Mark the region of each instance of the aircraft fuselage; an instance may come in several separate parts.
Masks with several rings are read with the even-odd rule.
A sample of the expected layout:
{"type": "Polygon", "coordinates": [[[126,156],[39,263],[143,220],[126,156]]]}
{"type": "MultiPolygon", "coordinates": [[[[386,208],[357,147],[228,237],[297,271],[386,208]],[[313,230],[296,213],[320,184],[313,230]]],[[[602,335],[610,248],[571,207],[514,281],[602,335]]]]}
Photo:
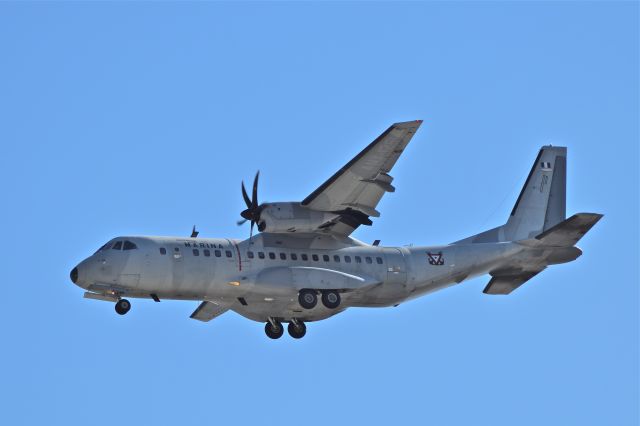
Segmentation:
{"type": "Polygon", "coordinates": [[[75,283],[91,292],[121,296],[164,299],[195,300],[211,300],[228,304],[230,309],[252,320],[264,322],[271,318],[289,322],[293,318],[303,321],[314,321],[327,318],[349,307],[381,307],[390,306],[457,283],[496,268],[526,249],[522,245],[510,242],[422,247],[386,247],[367,245],[350,238],[338,239],[328,236],[293,237],[280,234],[260,234],[248,240],[165,237],[119,237],[78,265],[75,283]],[[298,302],[298,293],[305,288],[340,291],[342,298],[339,308],[330,309],[319,303],[312,309],[303,309],[298,302]],[[126,250],[114,248],[118,241],[132,243],[135,248],[126,250]]]}

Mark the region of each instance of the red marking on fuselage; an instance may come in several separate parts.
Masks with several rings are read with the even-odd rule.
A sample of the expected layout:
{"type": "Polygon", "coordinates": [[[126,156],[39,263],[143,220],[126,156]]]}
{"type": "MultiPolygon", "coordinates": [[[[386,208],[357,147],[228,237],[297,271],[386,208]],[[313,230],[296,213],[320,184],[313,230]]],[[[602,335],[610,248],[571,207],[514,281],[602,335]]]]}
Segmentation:
{"type": "Polygon", "coordinates": [[[233,243],[237,251],[238,257],[238,263],[239,271],[242,271],[242,263],[240,251],[238,246],[235,242],[233,243]]]}

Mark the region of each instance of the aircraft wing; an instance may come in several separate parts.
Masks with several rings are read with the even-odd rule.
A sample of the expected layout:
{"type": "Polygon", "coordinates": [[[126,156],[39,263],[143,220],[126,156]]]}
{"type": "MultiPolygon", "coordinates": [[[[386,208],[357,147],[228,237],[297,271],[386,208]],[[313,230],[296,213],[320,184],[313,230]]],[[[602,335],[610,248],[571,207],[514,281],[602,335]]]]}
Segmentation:
{"type": "Polygon", "coordinates": [[[388,174],[421,124],[421,120],[393,124],[383,133],[330,178],[303,200],[301,204],[313,210],[340,213],[340,218],[322,225],[320,230],[330,230],[331,232],[348,235],[361,224],[371,225],[370,216],[377,217],[381,214],[375,209],[385,192],[394,192],[395,188],[391,184],[393,178],[388,174]]]}
{"type": "Polygon", "coordinates": [[[190,318],[205,322],[209,321],[221,315],[229,310],[229,305],[224,304],[210,301],[203,301],[196,309],[192,314],[190,318]]]}

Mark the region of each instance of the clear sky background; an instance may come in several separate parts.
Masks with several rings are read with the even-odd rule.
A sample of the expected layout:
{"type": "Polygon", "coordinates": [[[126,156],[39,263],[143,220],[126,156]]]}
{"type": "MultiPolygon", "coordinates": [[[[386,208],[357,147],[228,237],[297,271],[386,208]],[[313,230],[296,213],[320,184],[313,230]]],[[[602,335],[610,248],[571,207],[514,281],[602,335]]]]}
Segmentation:
{"type": "Polygon", "coordinates": [[[2,231],[3,302],[0,311],[0,415],[2,424],[282,424],[589,425],[637,425],[639,421],[639,41],[639,6],[635,2],[213,3],[2,2],[0,6],[0,172],[3,184],[2,231]],[[135,300],[128,316],[116,316],[111,303],[82,299],[82,290],[69,281],[69,270],[110,238],[126,234],[188,235],[194,223],[205,237],[247,237],[248,226],[236,227],[243,204],[239,186],[260,168],[262,200],[301,200],[395,121],[426,120],[393,171],[397,191],[384,197],[373,226],[357,229],[355,238],[391,245],[447,243],[504,223],[541,144],[569,146],[567,212],[602,212],[606,216],[579,244],[585,254],[574,263],[551,267],[508,297],[484,296],[485,276],[391,309],[354,309],[309,327],[305,339],[270,341],[261,325],[230,312],[208,324],[188,319],[197,302],[135,300]]]}

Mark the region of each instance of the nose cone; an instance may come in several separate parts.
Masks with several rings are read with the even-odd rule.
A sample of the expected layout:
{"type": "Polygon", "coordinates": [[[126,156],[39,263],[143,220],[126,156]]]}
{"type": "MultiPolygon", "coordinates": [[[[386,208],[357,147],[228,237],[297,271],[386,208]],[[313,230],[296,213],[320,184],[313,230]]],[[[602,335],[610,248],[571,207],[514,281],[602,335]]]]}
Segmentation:
{"type": "Polygon", "coordinates": [[[71,281],[75,284],[77,284],[78,278],[78,268],[76,267],[74,267],[70,273],[70,277],[71,281]]]}

